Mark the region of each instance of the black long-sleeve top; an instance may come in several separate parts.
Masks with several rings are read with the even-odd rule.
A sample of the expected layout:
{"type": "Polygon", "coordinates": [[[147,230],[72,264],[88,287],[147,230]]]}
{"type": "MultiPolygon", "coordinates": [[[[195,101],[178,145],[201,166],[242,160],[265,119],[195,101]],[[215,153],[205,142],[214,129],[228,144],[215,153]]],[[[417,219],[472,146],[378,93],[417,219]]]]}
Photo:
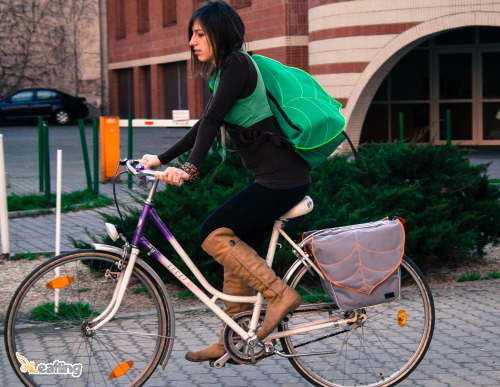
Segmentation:
{"type": "MultiPolygon", "coordinates": [[[[227,114],[237,100],[250,96],[255,90],[257,83],[257,72],[253,63],[247,55],[241,52],[235,51],[228,55],[223,62],[220,74],[220,80],[215,94],[208,105],[201,119],[173,146],[158,156],[162,164],[165,164],[192,148],[188,161],[198,167],[201,163],[210,149],[227,114]]],[[[285,189],[294,188],[310,182],[310,171],[308,165],[295,153],[290,144],[284,142],[276,141],[276,137],[268,134],[273,133],[279,136],[280,130],[274,117],[269,117],[246,129],[238,127],[228,131],[235,149],[240,156],[245,166],[252,171],[255,181],[270,189],[285,189]]]]}

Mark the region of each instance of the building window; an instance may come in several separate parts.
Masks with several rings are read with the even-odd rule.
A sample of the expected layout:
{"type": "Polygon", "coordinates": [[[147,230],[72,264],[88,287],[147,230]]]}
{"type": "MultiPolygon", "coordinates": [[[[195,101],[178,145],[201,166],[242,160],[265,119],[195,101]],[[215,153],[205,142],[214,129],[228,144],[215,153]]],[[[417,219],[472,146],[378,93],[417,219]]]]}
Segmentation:
{"type": "Polygon", "coordinates": [[[150,66],[144,66],[139,68],[139,88],[138,92],[140,93],[139,97],[140,105],[140,112],[136,112],[145,118],[152,118],[151,78],[151,70],[150,66]]]}
{"type": "Polygon", "coordinates": [[[126,69],[116,70],[117,81],[118,85],[118,110],[119,116],[124,118],[130,115],[133,117],[134,115],[134,96],[133,73],[133,68],[126,69]]]}
{"type": "Polygon", "coordinates": [[[116,15],[116,39],[126,38],[126,22],[125,1],[127,0],[116,0],[116,9],[115,7],[116,15]]]}
{"type": "Polygon", "coordinates": [[[500,66],[500,28],[492,27],[467,27],[447,31],[427,41],[411,51],[399,61],[385,78],[374,97],[366,115],[359,143],[380,142],[390,142],[402,138],[420,141],[432,141],[437,144],[445,143],[448,139],[463,145],[500,145],[500,76],[498,70],[500,66]]]}
{"type": "Polygon", "coordinates": [[[401,59],[388,75],[379,88],[368,111],[364,124],[361,136],[361,143],[374,142],[391,142],[402,137],[429,141],[429,97],[429,54],[427,50],[414,50],[401,59]]]}
{"type": "Polygon", "coordinates": [[[247,7],[250,7],[252,3],[252,1],[250,0],[231,0],[230,3],[233,8],[236,9],[247,7]]]}
{"type": "Polygon", "coordinates": [[[168,26],[173,25],[177,23],[176,2],[176,0],[163,0],[163,26],[168,26]]]}
{"type": "Polygon", "coordinates": [[[149,30],[149,0],[137,0],[137,11],[138,23],[137,21],[138,29],[138,33],[142,33],[150,31],[149,30]]]}
{"type": "Polygon", "coordinates": [[[184,60],[183,62],[175,62],[162,65],[165,95],[165,115],[168,119],[172,119],[172,110],[187,110],[188,106],[187,93],[187,64],[184,60]]]}

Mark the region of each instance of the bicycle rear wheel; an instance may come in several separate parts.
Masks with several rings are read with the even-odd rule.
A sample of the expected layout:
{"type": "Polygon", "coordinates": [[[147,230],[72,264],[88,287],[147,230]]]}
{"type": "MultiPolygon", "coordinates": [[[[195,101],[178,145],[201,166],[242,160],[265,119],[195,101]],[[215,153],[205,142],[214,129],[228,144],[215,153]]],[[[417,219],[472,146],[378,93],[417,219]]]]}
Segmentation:
{"type": "Polygon", "coordinates": [[[27,386],[62,386],[71,385],[94,386],[137,386],[143,384],[154,371],[162,356],[170,353],[174,331],[173,312],[168,296],[151,273],[141,261],[136,263],[121,307],[116,316],[91,336],[84,334],[86,325],[104,311],[111,300],[117,281],[116,276],[106,274],[107,269],[115,273],[119,272],[116,263],[121,259],[115,254],[98,251],[78,251],[55,257],[32,272],[18,288],[7,311],[4,336],[9,361],[20,380],[27,386]]]}
{"type": "MultiPolygon", "coordinates": [[[[366,321],[353,329],[348,325],[315,331],[283,338],[280,340],[286,354],[324,352],[330,353],[290,358],[292,365],[306,380],[317,386],[394,386],[403,380],[415,369],[426,353],[432,337],[435,317],[433,299],[427,283],[421,272],[411,260],[405,256],[401,264],[401,298],[393,302],[366,308],[360,312],[366,313],[366,321]],[[402,315],[406,320],[406,326],[401,319],[402,315]]],[[[291,274],[288,284],[299,292],[308,304],[329,302],[331,306],[322,308],[315,313],[295,313],[291,319],[278,327],[282,332],[291,329],[301,324],[338,317],[343,318],[349,314],[339,310],[327,297],[321,285],[319,277],[310,273],[302,264],[291,274]]]]}

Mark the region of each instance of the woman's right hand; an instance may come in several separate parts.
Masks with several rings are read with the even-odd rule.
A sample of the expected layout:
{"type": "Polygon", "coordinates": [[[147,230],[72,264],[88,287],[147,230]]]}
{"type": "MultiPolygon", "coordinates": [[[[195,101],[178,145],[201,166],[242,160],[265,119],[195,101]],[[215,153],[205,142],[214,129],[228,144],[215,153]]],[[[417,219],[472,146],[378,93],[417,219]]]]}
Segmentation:
{"type": "Polygon", "coordinates": [[[140,161],[140,164],[144,165],[148,168],[154,170],[158,169],[157,168],[162,166],[162,165],[158,157],[158,156],[150,154],[145,154],[140,161]]]}
{"type": "Polygon", "coordinates": [[[179,186],[180,187],[184,182],[189,180],[189,175],[184,171],[178,168],[174,167],[167,167],[162,173],[162,178],[165,184],[174,185],[179,186]]]}

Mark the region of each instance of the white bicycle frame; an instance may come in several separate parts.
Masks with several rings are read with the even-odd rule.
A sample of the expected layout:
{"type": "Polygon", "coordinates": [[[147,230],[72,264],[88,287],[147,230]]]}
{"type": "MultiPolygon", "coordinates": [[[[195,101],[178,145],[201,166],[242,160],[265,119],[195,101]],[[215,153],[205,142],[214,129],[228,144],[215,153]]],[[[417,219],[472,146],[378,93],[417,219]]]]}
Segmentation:
{"type": "MultiPolygon", "coordinates": [[[[111,302],[105,310],[89,324],[88,330],[93,332],[99,329],[115,316],[120,306],[131,276],[139,251],[139,247],[143,247],[148,250],[148,254],[154,257],[225,323],[229,326],[244,340],[253,345],[257,344],[256,331],[263,303],[263,296],[260,294],[248,297],[242,296],[235,296],[223,293],[211,286],[184,250],[166,227],[153,209],[152,199],[157,187],[158,179],[153,184],[148,197],[145,202],[131,246],[125,244],[122,257],[127,256],[127,251],[130,247],[130,255],[126,265],[125,270],[121,270],[111,302]],[[169,260],[154,247],[143,235],[146,221],[150,216],[151,218],[199,282],[212,297],[209,297],[186,276],[169,260]],[[217,300],[254,304],[250,325],[250,329],[246,331],[241,327],[216,304],[217,300]]],[[[289,237],[283,229],[285,219],[280,219],[275,221],[266,258],[267,263],[271,268],[280,235],[284,237],[294,250],[299,258],[289,270],[292,274],[299,266],[304,265],[310,270],[314,270],[322,278],[322,273],[311,261],[308,255],[289,237]]],[[[265,341],[326,328],[335,327],[357,321],[357,313],[349,318],[332,317],[312,323],[304,324],[293,329],[282,332],[273,333],[266,337],[265,341]]]]}

